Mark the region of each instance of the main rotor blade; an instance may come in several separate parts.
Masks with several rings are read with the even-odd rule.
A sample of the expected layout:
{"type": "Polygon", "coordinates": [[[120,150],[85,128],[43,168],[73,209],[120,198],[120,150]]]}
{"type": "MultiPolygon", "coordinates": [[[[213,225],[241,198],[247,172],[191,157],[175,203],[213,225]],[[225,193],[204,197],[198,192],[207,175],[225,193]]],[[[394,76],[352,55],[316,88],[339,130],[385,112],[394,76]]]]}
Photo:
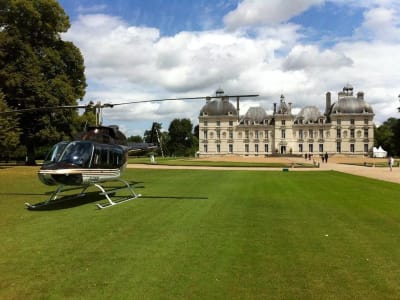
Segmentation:
{"type": "Polygon", "coordinates": [[[172,98],[156,99],[145,100],[135,101],[125,102],[113,104],[109,103],[110,104],[103,104],[110,107],[122,105],[133,104],[143,103],[156,102],[171,101],[192,100],[206,99],[227,98],[241,98],[256,97],[260,95],[256,94],[251,94],[249,95],[234,95],[216,96],[212,96],[192,97],[172,98]]]}
{"type": "Polygon", "coordinates": [[[62,106],[48,107],[28,108],[24,109],[12,110],[0,112],[0,114],[15,114],[28,112],[43,111],[50,110],[54,110],[71,109],[84,108],[93,107],[90,105],[73,105],[67,106],[69,105],[65,106],[62,106]]]}
{"type": "Polygon", "coordinates": [[[112,104],[114,103],[100,103],[102,102],[95,103],[91,103],[84,105],[70,105],[49,107],[29,108],[0,112],[0,115],[11,114],[15,114],[29,112],[43,111],[60,110],[64,109],[93,108],[111,108],[115,106],[134,104],[146,103],[155,102],[174,101],[191,100],[208,99],[227,98],[247,98],[260,96],[257,94],[250,94],[248,95],[231,95],[213,96],[191,97],[172,98],[156,99],[143,100],[126,102],[118,103],[112,104]]]}

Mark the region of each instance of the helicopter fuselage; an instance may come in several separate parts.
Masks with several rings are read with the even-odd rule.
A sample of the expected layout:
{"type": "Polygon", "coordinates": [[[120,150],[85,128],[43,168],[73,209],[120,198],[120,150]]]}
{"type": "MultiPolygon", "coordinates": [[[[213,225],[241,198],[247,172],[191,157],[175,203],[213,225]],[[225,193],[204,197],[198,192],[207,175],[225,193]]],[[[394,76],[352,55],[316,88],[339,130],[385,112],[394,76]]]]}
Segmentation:
{"type": "Polygon", "coordinates": [[[73,141],[71,142],[60,142],[54,146],[47,156],[41,168],[38,173],[39,178],[45,185],[71,185],[76,186],[115,180],[119,178],[126,166],[128,149],[125,146],[99,143],[91,141],[73,141]]]}

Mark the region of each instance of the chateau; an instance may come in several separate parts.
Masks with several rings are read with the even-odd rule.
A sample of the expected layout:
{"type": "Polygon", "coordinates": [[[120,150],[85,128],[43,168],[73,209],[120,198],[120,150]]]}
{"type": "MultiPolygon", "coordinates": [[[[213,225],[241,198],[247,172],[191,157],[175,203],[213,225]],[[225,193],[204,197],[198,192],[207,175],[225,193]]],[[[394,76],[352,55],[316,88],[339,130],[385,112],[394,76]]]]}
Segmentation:
{"type": "Polygon", "coordinates": [[[199,115],[199,156],[208,156],[238,155],[247,156],[264,156],[289,154],[298,155],[311,154],[318,155],[326,153],[330,154],[367,155],[372,152],[374,141],[374,132],[373,125],[374,113],[372,107],[365,102],[363,92],[358,92],[355,97],[352,85],[347,85],[338,94],[336,102],[332,101],[331,92],[326,92],[325,111],[321,113],[316,106],[307,106],[302,108],[298,114],[292,114],[292,103],[286,103],[285,97],[282,95],[278,104],[274,103],[272,116],[260,107],[252,107],[243,115],[239,115],[239,100],[236,108],[229,100],[221,89],[217,90],[216,96],[221,97],[215,99],[207,98],[206,103],[202,108],[199,115]]]}

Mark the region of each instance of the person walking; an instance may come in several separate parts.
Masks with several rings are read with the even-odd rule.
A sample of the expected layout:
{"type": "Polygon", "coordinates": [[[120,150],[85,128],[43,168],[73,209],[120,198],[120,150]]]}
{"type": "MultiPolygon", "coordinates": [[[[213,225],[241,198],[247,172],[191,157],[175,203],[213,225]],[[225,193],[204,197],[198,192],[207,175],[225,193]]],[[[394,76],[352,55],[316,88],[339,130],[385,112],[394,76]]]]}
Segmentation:
{"type": "Polygon", "coordinates": [[[326,164],[328,161],[328,153],[326,152],[324,156],[325,162],[326,164]]]}
{"type": "Polygon", "coordinates": [[[391,155],[388,161],[388,163],[390,170],[391,172],[394,165],[394,159],[391,155]]]}

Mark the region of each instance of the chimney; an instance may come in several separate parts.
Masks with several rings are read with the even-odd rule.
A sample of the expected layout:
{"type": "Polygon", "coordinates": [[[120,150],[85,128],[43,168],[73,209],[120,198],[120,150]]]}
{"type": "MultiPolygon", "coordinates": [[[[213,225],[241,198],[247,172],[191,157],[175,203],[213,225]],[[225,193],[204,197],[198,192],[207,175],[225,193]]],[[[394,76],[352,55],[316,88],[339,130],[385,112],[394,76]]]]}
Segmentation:
{"type": "Polygon", "coordinates": [[[288,114],[291,115],[292,108],[292,104],[290,101],[288,104],[288,114]]]}
{"type": "Polygon", "coordinates": [[[326,94],[326,108],[325,112],[328,113],[331,106],[331,94],[332,93],[328,92],[326,94]]]}
{"type": "Polygon", "coordinates": [[[277,106],[276,105],[278,104],[274,103],[272,104],[274,104],[274,108],[273,113],[276,114],[276,108],[277,106]]]}
{"type": "Polygon", "coordinates": [[[240,97],[238,96],[236,100],[237,101],[236,106],[237,104],[237,108],[238,122],[240,119],[240,104],[239,103],[240,97]]]}
{"type": "Polygon", "coordinates": [[[364,100],[364,92],[361,91],[357,93],[357,99],[364,100]]]}

